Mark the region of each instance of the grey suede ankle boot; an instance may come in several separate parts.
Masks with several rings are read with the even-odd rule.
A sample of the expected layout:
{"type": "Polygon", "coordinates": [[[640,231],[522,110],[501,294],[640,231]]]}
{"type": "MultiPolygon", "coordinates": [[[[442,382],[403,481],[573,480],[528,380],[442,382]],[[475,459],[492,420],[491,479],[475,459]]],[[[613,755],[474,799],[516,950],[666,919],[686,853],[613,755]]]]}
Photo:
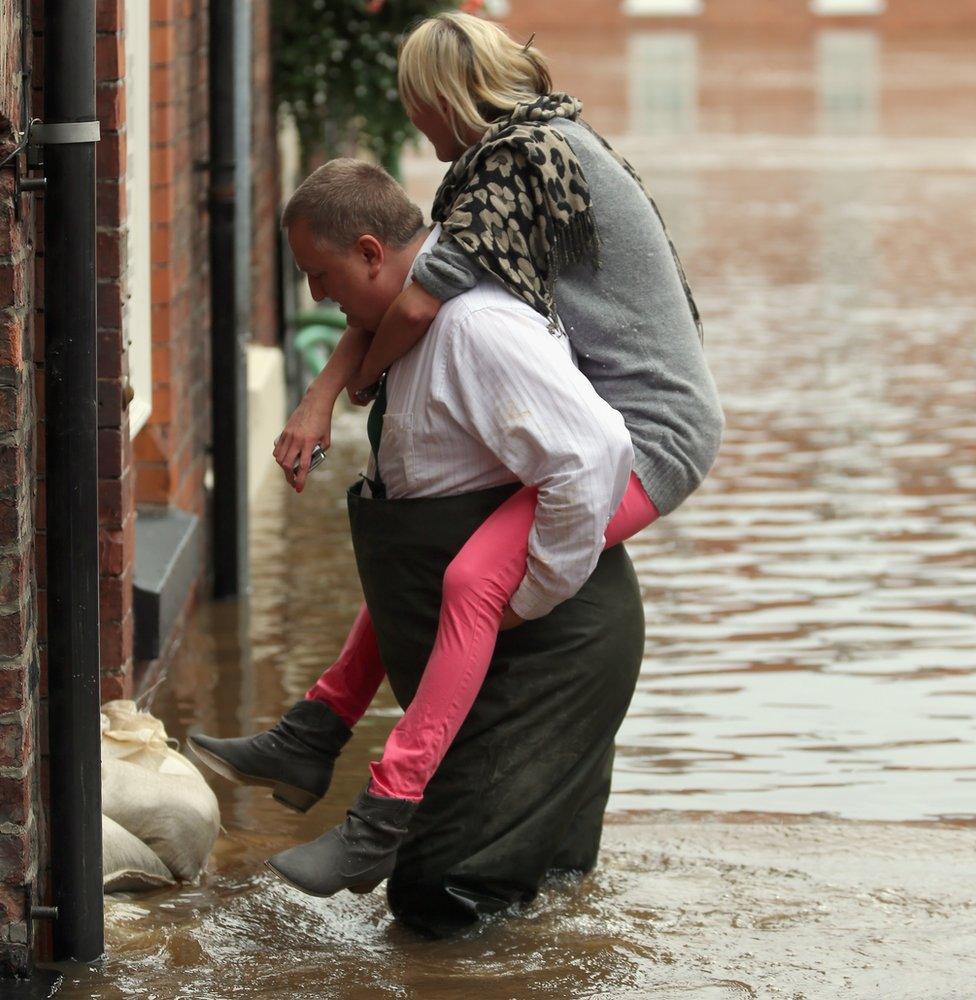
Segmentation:
{"type": "Polygon", "coordinates": [[[330,896],[344,888],[359,893],[369,892],[392,873],[395,866],[397,850],[405,835],[419,802],[371,795],[366,787],[347,812],[346,820],[313,841],[278,853],[265,864],[284,881],[308,894],[316,896],[330,896]]]}
{"type": "Polygon", "coordinates": [[[303,699],[292,706],[272,729],[249,737],[216,738],[197,733],[187,738],[199,759],[219,774],[237,783],[270,786],[276,801],[304,813],[323,796],[329,787],[336,758],[352,732],[327,704],[319,700],[303,699]]]}

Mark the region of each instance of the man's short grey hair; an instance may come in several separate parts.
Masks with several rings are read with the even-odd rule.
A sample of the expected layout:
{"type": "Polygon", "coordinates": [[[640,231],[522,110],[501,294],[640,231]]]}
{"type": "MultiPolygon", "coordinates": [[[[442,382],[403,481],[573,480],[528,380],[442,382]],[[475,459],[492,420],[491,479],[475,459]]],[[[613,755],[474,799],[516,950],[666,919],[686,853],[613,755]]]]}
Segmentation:
{"type": "Polygon", "coordinates": [[[319,167],[301,183],[289,200],[283,212],[281,226],[286,229],[299,219],[305,219],[316,239],[343,249],[350,248],[361,235],[372,235],[388,246],[401,249],[409,244],[424,225],[422,213],[392,176],[375,164],[350,158],[336,158],[319,167]]]}

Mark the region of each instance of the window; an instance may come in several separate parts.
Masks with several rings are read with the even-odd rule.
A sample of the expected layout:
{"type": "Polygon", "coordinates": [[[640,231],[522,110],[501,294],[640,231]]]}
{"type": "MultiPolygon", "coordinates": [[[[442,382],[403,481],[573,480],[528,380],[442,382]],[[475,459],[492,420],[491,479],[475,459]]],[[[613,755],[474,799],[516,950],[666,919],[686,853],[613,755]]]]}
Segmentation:
{"type": "Polygon", "coordinates": [[[693,33],[684,31],[650,31],[631,34],[628,39],[628,63],[630,122],[631,131],[639,135],[672,135],[693,133],[697,126],[698,82],[698,57],[697,40],[693,33]]]}
{"type": "Polygon", "coordinates": [[[703,0],[623,0],[622,9],[625,14],[632,16],[696,16],[702,13],[703,5],[703,0]]]}
{"type": "Polygon", "coordinates": [[[876,15],[884,12],[886,5],[885,0],[811,0],[810,7],[812,13],[820,15],[876,15]]]}
{"type": "Polygon", "coordinates": [[[129,377],[134,396],[129,405],[130,437],[134,437],[145,424],[151,412],[152,381],[151,362],[150,147],[149,120],[149,4],[142,0],[125,0],[126,116],[127,146],[126,179],[127,269],[122,321],[129,365],[129,377]]]}
{"type": "Polygon", "coordinates": [[[873,32],[866,30],[837,29],[822,31],[817,38],[817,92],[820,130],[826,133],[856,135],[870,134],[876,131],[878,115],[879,65],[878,38],[873,32]]]}

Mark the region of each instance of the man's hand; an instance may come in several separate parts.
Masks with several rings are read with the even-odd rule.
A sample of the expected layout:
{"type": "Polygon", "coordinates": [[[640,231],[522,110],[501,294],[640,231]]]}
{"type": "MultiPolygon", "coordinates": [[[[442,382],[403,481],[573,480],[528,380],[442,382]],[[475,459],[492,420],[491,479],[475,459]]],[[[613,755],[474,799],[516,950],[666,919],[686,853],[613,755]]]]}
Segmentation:
{"type": "Polygon", "coordinates": [[[500,631],[505,631],[523,624],[525,620],[515,613],[509,604],[505,606],[499,628],[500,631]]]}
{"type": "Polygon", "coordinates": [[[327,451],[331,443],[331,422],[334,399],[330,394],[315,390],[314,382],[299,405],[292,414],[275,443],[274,457],[283,470],[286,479],[298,494],[303,490],[309,467],[312,452],[316,444],[320,444],[327,451]],[[295,472],[296,462],[299,468],[295,472]]]}

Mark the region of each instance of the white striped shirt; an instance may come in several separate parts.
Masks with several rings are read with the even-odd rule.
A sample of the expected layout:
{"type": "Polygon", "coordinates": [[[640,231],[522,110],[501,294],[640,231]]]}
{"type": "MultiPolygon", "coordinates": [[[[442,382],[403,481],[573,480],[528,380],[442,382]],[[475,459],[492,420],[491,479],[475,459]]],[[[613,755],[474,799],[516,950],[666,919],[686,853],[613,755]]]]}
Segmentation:
{"type": "MultiPolygon", "coordinates": [[[[536,516],[530,536],[526,574],[510,604],[523,619],[539,618],[576,593],[594,569],[603,547],[603,533],[626,488],[634,458],[632,442],[621,416],[602,399],[575,365],[567,337],[550,333],[543,317],[491,278],[443,304],[427,333],[411,351],[392,365],[387,377],[387,402],[379,453],[381,475],[390,499],[459,495],[517,481],[539,488],[536,516]]],[[[418,258],[437,242],[439,225],[422,246],[418,258]]],[[[376,474],[370,458],[368,477],[376,474]]]]}

